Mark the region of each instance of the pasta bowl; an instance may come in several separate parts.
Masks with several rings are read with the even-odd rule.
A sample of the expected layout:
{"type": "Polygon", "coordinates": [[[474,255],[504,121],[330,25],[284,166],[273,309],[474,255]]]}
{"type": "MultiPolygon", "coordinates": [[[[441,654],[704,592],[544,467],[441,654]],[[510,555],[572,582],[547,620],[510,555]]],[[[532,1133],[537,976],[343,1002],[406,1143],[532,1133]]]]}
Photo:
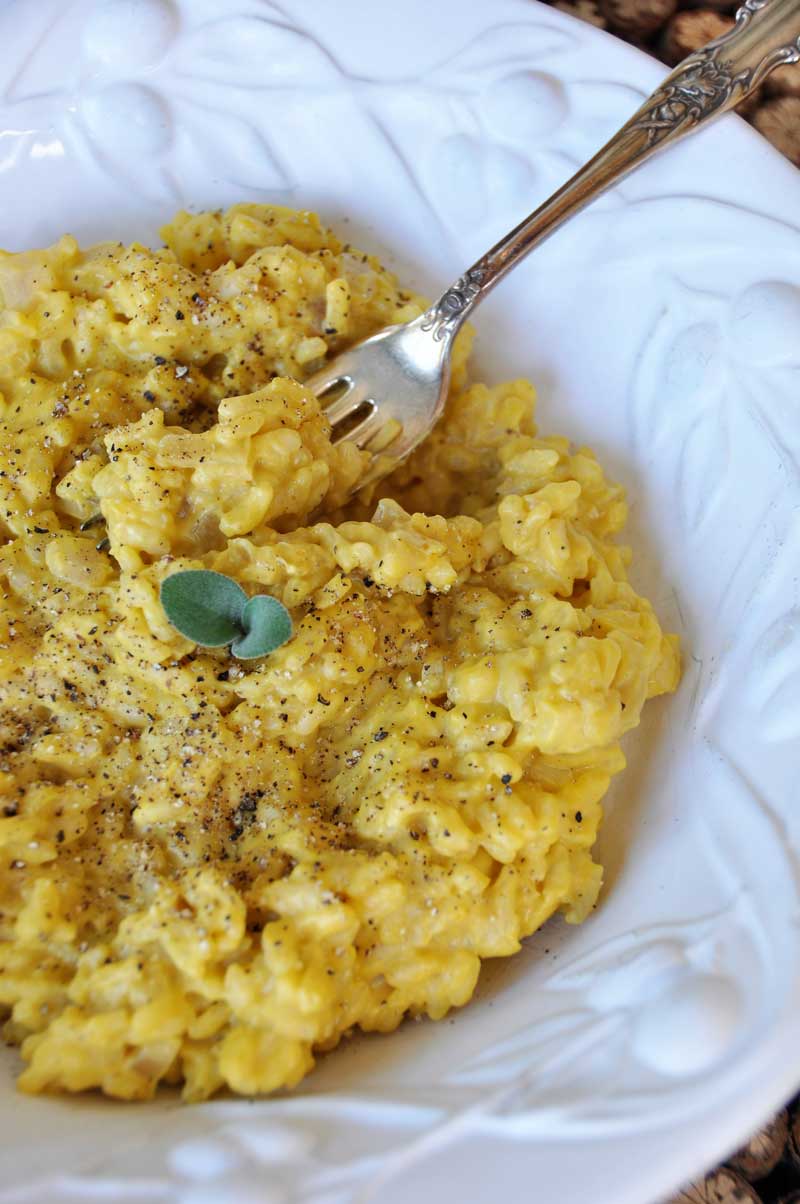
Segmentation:
{"type": "MultiPolygon", "coordinates": [[[[486,966],[474,1002],[441,1024],[410,1023],[391,1037],[356,1037],[328,1057],[293,1096],[183,1106],[167,1094],[146,1105],[18,1096],[13,1086],[17,1054],[4,1055],[0,1105],[4,1134],[0,1202],[89,1199],[282,1204],[495,1199],[500,1179],[506,1198],[650,1204],[734,1148],[800,1081],[798,839],[794,784],[800,723],[800,601],[799,593],[800,176],[741,121],[730,119],[646,166],[537,252],[487,304],[478,323],[477,357],[483,380],[529,375],[540,387],[539,425],[591,445],[629,492],[638,585],[683,642],[684,678],[677,696],[654,705],[626,747],[629,768],[612,789],[598,852],[607,874],[599,908],[580,929],[549,923],[515,958],[486,966]]],[[[68,230],[81,240],[150,238],[173,211],[264,199],[312,209],[430,294],[550,192],[620,124],[659,79],[659,64],[600,32],[529,0],[444,0],[367,8],[356,1],[130,0],[25,3],[9,0],[0,8],[0,244],[11,250],[47,244],[68,230]]]]}

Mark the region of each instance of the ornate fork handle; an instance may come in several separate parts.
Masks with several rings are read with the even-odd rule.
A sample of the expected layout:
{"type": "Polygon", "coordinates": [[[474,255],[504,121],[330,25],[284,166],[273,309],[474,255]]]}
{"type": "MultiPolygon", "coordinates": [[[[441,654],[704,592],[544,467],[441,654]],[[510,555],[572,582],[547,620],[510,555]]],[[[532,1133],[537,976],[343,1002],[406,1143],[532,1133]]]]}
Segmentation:
{"type": "Polygon", "coordinates": [[[800,0],[746,0],[737,11],[734,29],[688,57],[671,73],[613,138],[546,202],[486,253],[433,304],[424,316],[422,326],[438,340],[452,337],[474,307],[515,264],[554,232],[559,226],[656,152],[732,108],[759,85],[774,67],[800,61],[800,0]]]}
{"type": "Polygon", "coordinates": [[[782,40],[800,25],[795,4],[793,28],[787,30],[787,11],[791,22],[793,6],[768,0],[746,0],[737,13],[734,28],[684,60],[656,91],[633,120],[633,128],[647,131],[647,147],[653,147],[671,136],[677,136],[712,116],[733,106],[761,84],[768,73],[777,66],[800,61],[800,30],[791,42],[782,40]],[[770,31],[778,36],[767,41],[770,31]]]}

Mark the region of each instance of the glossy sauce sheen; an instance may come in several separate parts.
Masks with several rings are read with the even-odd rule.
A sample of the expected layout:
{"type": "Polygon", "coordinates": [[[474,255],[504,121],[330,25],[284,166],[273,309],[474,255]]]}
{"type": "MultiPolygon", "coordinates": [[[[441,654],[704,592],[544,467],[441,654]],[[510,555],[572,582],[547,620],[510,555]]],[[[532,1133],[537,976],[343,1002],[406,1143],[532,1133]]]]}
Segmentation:
{"type": "Polygon", "coordinates": [[[350,1029],[391,1031],[407,1013],[439,1018],[471,998],[482,958],[509,955],[556,910],[578,923],[596,902],[602,873],[591,854],[610,777],[625,765],[618,739],[638,723],[644,701],[677,685],[678,647],[627,581],[628,551],[614,540],[627,517],[623,491],[606,480],[592,452],[535,432],[533,388],[523,380],[491,388],[467,380],[468,331],[458,341],[448,413],[425,445],[386,482],[348,502],[366,457],[350,445],[331,446],[326,419],[299,381],[341,347],[422,309],[376,261],[342,244],[310,214],[244,204],[224,214],[179,215],[164,231],[166,250],[108,244],[83,252],[68,236],[48,251],[0,256],[0,381],[3,427],[0,443],[0,725],[0,1001],[26,1064],[19,1083],[27,1091],[100,1089],[123,1098],[149,1098],[160,1082],[182,1083],[186,1099],[202,1099],[226,1086],[244,1094],[292,1086],[350,1029]],[[159,602],[159,582],[181,568],[213,568],[291,608],[293,639],[264,660],[243,662],[193,645],[169,626],[159,602]],[[81,521],[103,514],[111,551],[94,549],[103,527],[80,533],[81,521]]]}

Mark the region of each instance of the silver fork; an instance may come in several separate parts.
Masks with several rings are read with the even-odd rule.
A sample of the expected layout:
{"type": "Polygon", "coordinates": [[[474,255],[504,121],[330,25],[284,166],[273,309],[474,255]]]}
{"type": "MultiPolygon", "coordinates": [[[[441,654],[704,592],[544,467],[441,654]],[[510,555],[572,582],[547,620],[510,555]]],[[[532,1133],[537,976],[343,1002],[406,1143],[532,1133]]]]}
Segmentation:
{"type": "Polygon", "coordinates": [[[413,450],[433,427],[444,407],[449,381],[453,339],[467,317],[507,272],[569,219],[649,157],[732,108],[756,88],[776,66],[800,61],[800,0],[744,0],[731,31],[688,57],[673,71],[611,140],[556,193],[479,259],[422,315],[407,324],[389,327],[340,354],[306,382],[320,399],[332,424],[334,441],[348,439],[360,446],[385,453],[375,475],[381,475],[413,450]]]}

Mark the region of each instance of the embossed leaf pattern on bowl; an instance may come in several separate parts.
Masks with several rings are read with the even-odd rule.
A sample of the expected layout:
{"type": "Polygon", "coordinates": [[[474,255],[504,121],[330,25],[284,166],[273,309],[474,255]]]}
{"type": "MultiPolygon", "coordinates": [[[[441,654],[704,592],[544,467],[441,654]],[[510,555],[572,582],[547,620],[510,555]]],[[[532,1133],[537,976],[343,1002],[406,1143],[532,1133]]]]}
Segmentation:
{"type": "MultiPolygon", "coordinates": [[[[611,108],[621,120],[627,106],[632,107],[633,90],[606,81],[589,84],[556,75],[546,69],[548,60],[555,53],[568,65],[576,41],[557,30],[537,30],[534,35],[529,25],[502,24],[438,64],[416,85],[426,87],[434,104],[438,92],[448,95],[447,126],[455,119],[459,134],[439,133],[440,123],[430,122],[430,104],[420,107],[419,128],[413,132],[417,140],[433,127],[423,159],[422,185],[434,214],[451,230],[478,230],[506,216],[508,222],[521,218],[520,198],[545,194],[548,185],[579,165],[581,154],[560,144],[559,134],[576,108],[574,90],[592,89],[592,107],[602,111],[611,108]]],[[[397,129],[392,129],[392,138],[400,141],[397,129]]]]}
{"type": "Polygon", "coordinates": [[[257,118],[232,92],[232,64],[236,64],[236,91],[252,86],[257,62],[261,63],[261,87],[264,80],[263,63],[275,56],[295,67],[287,82],[296,83],[306,68],[318,77],[326,58],[322,50],[302,34],[262,17],[223,21],[208,20],[183,31],[175,6],[168,0],[137,0],[121,37],[119,6],[103,0],[84,6],[79,15],[77,56],[62,57],[60,78],[50,69],[45,80],[40,64],[46,57],[46,28],[54,13],[41,6],[41,34],[4,89],[2,99],[20,133],[21,149],[33,142],[42,112],[46,112],[54,154],[77,156],[88,172],[108,175],[113,182],[152,201],[170,204],[187,200],[182,181],[186,167],[204,159],[209,173],[218,173],[226,161],[240,165],[239,170],[225,177],[242,186],[281,191],[291,184],[257,118]],[[223,84],[210,96],[201,83],[223,84]],[[306,61],[298,51],[307,47],[306,61]]]}
{"type": "MultiPolygon", "coordinates": [[[[560,1079],[571,1060],[584,1085],[581,1091],[571,1088],[569,1109],[609,1124],[602,1102],[606,1090],[613,1089],[614,1109],[621,1107],[625,1094],[625,1059],[631,1054],[644,1066],[665,1077],[700,1073],[724,1057],[734,1039],[741,1039],[746,1009],[735,982],[719,971],[725,961],[723,950],[726,940],[741,941],[740,925],[750,923],[749,904],[735,897],[722,912],[674,925],[656,925],[617,935],[551,975],[534,1007],[546,1016],[487,1050],[454,1077],[456,1082],[489,1085],[524,1071],[530,1074],[533,1098],[541,1105],[546,1061],[555,1055],[560,1079]],[[597,1055],[610,1055],[611,1065],[597,1061],[597,1055]]],[[[531,1118],[526,1123],[535,1128],[538,1122],[531,1118]]],[[[650,1086],[658,1090],[656,1078],[650,1086]]]]}
{"type": "MultiPolygon", "coordinates": [[[[193,20],[191,9],[182,28],[170,0],[142,0],[124,39],[119,36],[119,15],[110,0],[87,4],[80,32],[80,59],[64,61],[62,79],[42,76],[38,42],[2,95],[20,131],[22,153],[44,105],[61,153],[79,157],[88,171],[97,171],[151,201],[186,203],[183,168],[199,159],[232,183],[276,195],[293,184],[282,126],[303,137],[291,115],[309,90],[323,106],[352,106],[373,117],[373,128],[405,165],[417,159],[424,165],[416,183],[431,216],[448,228],[479,228],[499,214],[518,216],[519,197],[534,194],[536,163],[551,180],[581,156],[549,149],[553,137],[575,109],[569,83],[535,66],[552,54],[567,55],[576,40],[561,30],[535,30],[528,24],[501,24],[409,82],[351,72],[294,14],[274,3],[259,2],[256,13],[230,13],[222,19],[193,20]],[[258,113],[253,111],[253,91],[259,92],[258,113]]],[[[592,85],[594,108],[632,108],[631,89],[600,81],[592,85]]],[[[339,150],[349,159],[359,148],[345,140],[339,150]]]]}
{"type": "Polygon", "coordinates": [[[755,650],[754,663],[761,668],[752,686],[752,696],[760,707],[762,719],[760,730],[767,741],[778,742],[800,739],[800,609],[795,607],[779,618],[762,636],[755,650]]]}
{"type": "Polygon", "coordinates": [[[681,427],[675,470],[675,497],[685,531],[692,538],[703,539],[709,522],[726,500],[735,470],[734,441],[740,453],[750,439],[771,441],[785,468],[793,465],[795,479],[789,487],[800,489],[800,460],[795,449],[786,446],[784,427],[778,436],[770,412],[800,365],[800,289],[781,281],[759,281],[731,299],[719,293],[691,287],[675,276],[666,283],[663,307],[638,354],[629,401],[632,438],[640,452],[648,446],[664,453],[666,443],[675,448],[676,414],[681,427]]]}
{"type": "Polygon", "coordinates": [[[684,1094],[679,1103],[669,1089],[670,1081],[703,1071],[725,1056],[731,1042],[741,1038],[743,1000],[734,981],[719,972],[725,941],[741,942],[751,918],[750,900],[737,898],[721,912],[671,925],[656,925],[621,933],[555,972],[533,1006],[540,1018],[492,1045],[435,1084],[404,1092],[378,1086],[358,1095],[302,1094],[295,1098],[252,1104],[212,1103],[200,1109],[208,1134],[171,1143],[167,1137],[148,1144],[148,1174],[129,1178],[72,1175],[48,1182],[48,1198],[56,1203],[88,1195],[134,1201],[170,1199],[173,1191],[189,1204],[228,1198],[236,1204],[249,1204],[248,1185],[268,1169],[265,1200],[280,1204],[350,1204],[376,1198],[394,1175],[464,1133],[495,1133],[518,1140],[556,1135],[567,1120],[573,1131],[608,1137],[629,1127],[631,1109],[647,1107],[651,1124],[656,1114],[667,1120],[693,1105],[684,1094]],[[631,1072],[631,1054],[646,1074],[631,1072]]]}
{"type": "MultiPolygon", "coordinates": [[[[759,764],[764,765],[765,776],[779,782],[781,790],[794,790],[794,775],[781,755],[782,750],[795,750],[800,733],[800,608],[787,602],[781,592],[773,611],[774,616],[758,626],[751,636],[731,657],[739,686],[735,696],[718,689],[711,690],[705,704],[704,727],[746,780],[752,780],[759,764]],[[744,740],[743,733],[753,733],[744,740]]],[[[800,860],[800,819],[793,810],[785,827],[787,843],[800,860]]],[[[767,593],[776,584],[773,576],[767,573],[763,588],[767,593]]],[[[794,560],[792,552],[784,543],[778,555],[794,560]]]]}

